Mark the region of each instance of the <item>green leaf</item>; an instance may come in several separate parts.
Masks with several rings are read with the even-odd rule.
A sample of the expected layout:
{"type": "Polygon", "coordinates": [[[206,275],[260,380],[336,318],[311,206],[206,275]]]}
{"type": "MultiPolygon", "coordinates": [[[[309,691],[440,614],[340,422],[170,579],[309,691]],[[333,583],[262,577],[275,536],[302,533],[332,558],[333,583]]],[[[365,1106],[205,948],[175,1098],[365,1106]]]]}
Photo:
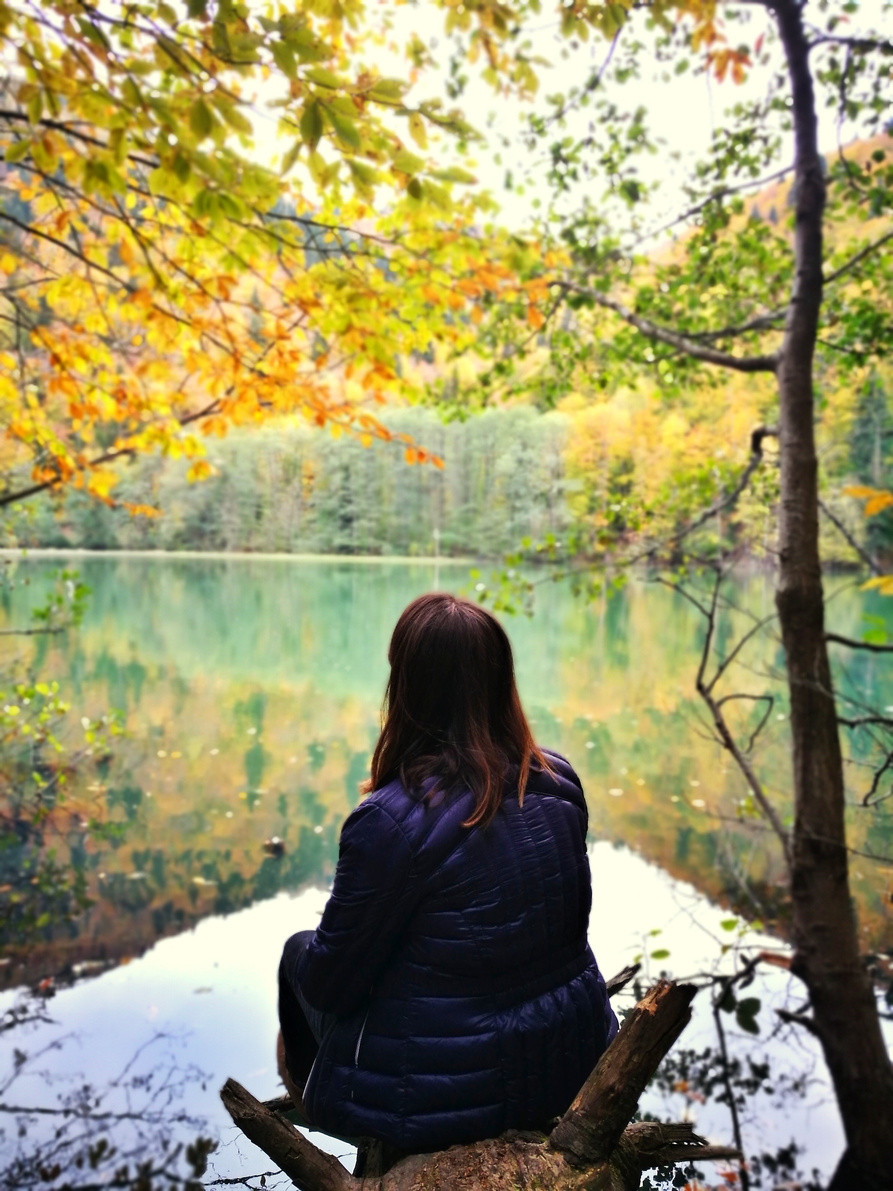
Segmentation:
{"type": "Polygon", "coordinates": [[[399,80],[389,79],[379,79],[367,94],[369,98],[377,102],[389,105],[397,104],[401,101],[407,85],[399,80]]]}
{"type": "Polygon", "coordinates": [[[142,96],[139,87],[129,74],[124,80],[122,84],[122,94],[126,102],[132,107],[139,108],[142,104],[142,96]]]}
{"type": "Polygon", "coordinates": [[[757,1036],[760,1032],[758,1023],[754,1017],[743,1016],[740,1012],[736,1014],[736,1021],[739,1027],[746,1032],[757,1036]]]}
{"type": "Polygon", "coordinates": [[[473,175],[466,171],[456,167],[452,167],[445,170],[432,171],[432,176],[442,181],[463,184],[473,184],[477,182],[477,178],[473,175]]]}
{"type": "Polygon", "coordinates": [[[254,131],[253,126],[249,118],[241,111],[237,105],[219,96],[214,102],[214,106],[227,125],[235,131],[246,136],[252,136],[254,131]]]}
{"type": "Polygon", "coordinates": [[[332,89],[341,89],[345,86],[342,79],[332,71],[321,67],[314,67],[306,71],[305,76],[308,80],[319,85],[332,89]]]}
{"type": "Polygon", "coordinates": [[[414,176],[409,182],[407,186],[407,192],[414,200],[421,200],[423,196],[423,186],[419,178],[414,176]]]}
{"type": "Polygon", "coordinates": [[[24,140],[14,141],[9,144],[5,152],[5,162],[12,164],[23,160],[29,155],[32,145],[31,139],[22,139],[24,140]]]}
{"type": "Polygon", "coordinates": [[[275,41],[270,44],[270,50],[277,66],[288,79],[295,79],[297,75],[297,64],[294,52],[288,44],[282,41],[275,41]]]}
{"type": "Polygon", "coordinates": [[[372,188],[379,180],[379,176],[376,170],[367,164],[354,158],[347,158],[348,166],[357,190],[365,197],[371,197],[372,188]]]}
{"type": "Polygon", "coordinates": [[[323,128],[323,119],[319,103],[314,100],[305,106],[299,122],[299,128],[302,139],[313,151],[322,136],[323,128]]]}
{"type": "Polygon", "coordinates": [[[730,1013],[735,1009],[737,1002],[733,989],[730,984],[726,989],[722,997],[717,1003],[717,1008],[726,1013],[730,1013]]]}
{"type": "Polygon", "coordinates": [[[298,158],[304,142],[301,140],[296,140],[283,158],[280,170],[280,175],[283,176],[289,172],[295,164],[298,158]]]}
{"type": "Polygon", "coordinates": [[[400,148],[394,156],[392,162],[392,166],[394,169],[407,174],[414,175],[424,169],[425,163],[423,159],[405,149],[400,148]]]}
{"type": "Polygon", "coordinates": [[[203,18],[206,16],[207,0],[187,0],[187,13],[190,18],[203,18]]]}
{"type": "Polygon", "coordinates": [[[103,31],[87,19],[79,16],[76,21],[84,37],[98,48],[106,51],[110,48],[108,40],[103,31]]]}
{"type": "Polygon", "coordinates": [[[753,997],[742,999],[738,1004],[735,1015],[738,1026],[746,1032],[754,1035],[759,1034],[759,1027],[756,1016],[761,1006],[760,999],[753,997]]]}
{"type": "Polygon", "coordinates": [[[414,112],[409,115],[409,130],[413,139],[421,149],[427,149],[427,135],[425,122],[418,112],[414,112]]]}
{"type": "Polygon", "coordinates": [[[729,918],[721,921],[720,924],[721,929],[725,931],[732,931],[736,929],[739,920],[736,918],[729,918]]]}
{"type": "Polygon", "coordinates": [[[178,152],[175,156],[172,165],[173,170],[176,176],[181,183],[188,181],[191,171],[191,164],[188,158],[182,152],[178,152]]]}
{"type": "Polygon", "coordinates": [[[354,122],[348,119],[339,112],[330,104],[323,103],[322,106],[336,134],[346,145],[355,150],[359,149],[361,145],[361,136],[354,122]]]}
{"type": "Polygon", "coordinates": [[[158,5],[158,14],[170,27],[175,28],[178,23],[178,17],[176,11],[168,4],[162,0],[158,5]]]}
{"type": "Polygon", "coordinates": [[[41,119],[43,114],[43,92],[38,88],[30,99],[27,105],[27,110],[29,122],[36,125],[41,119]]]}
{"type": "Polygon", "coordinates": [[[651,952],[651,958],[655,960],[662,960],[667,959],[670,955],[670,950],[661,948],[663,949],[657,949],[651,952]]]}
{"type": "Polygon", "coordinates": [[[214,126],[214,120],[210,109],[203,99],[198,99],[191,105],[189,116],[190,128],[198,139],[202,140],[211,134],[214,126]]]}

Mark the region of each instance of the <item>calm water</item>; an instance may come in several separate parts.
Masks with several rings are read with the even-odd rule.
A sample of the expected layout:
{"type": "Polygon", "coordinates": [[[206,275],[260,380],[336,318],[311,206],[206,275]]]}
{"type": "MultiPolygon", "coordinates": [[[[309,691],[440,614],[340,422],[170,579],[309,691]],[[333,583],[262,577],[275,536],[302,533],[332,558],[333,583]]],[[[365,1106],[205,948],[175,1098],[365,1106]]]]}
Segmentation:
{"type": "MultiPolygon", "coordinates": [[[[27,1105],[61,1094],[78,1078],[106,1087],[139,1046],[146,1069],[173,1071],[167,1086],[183,1091],[177,1103],[221,1130],[214,1089],[231,1073],[263,1097],[277,1092],[270,1050],[275,1032],[274,973],[281,943],[291,931],[315,924],[334,865],[340,822],[355,804],[377,731],[388,638],[399,611],[413,596],[437,586],[458,591],[469,582],[462,566],[252,559],[90,558],[76,564],[93,591],[83,624],[77,632],[6,646],[61,683],[79,718],[116,708],[125,713],[128,735],[115,741],[107,771],[84,780],[54,823],[57,849],[85,860],[93,905],[76,924],[52,931],[26,952],[6,950],[0,980],[8,989],[64,970],[82,977],[47,1004],[56,1024],[35,1026],[16,1042],[30,1056],[15,1080],[17,1103],[27,1105]],[[112,839],[98,840],[88,820],[102,817],[121,825],[112,839]],[[263,844],[276,835],[285,843],[283,856],[268,856],[263,844]],[[69,1041],[36,1059],[30,1057],[64,1036],[69,1041]]],[[[565,752],[582,774],[590,805],[595,890],[592,941],[603,968],[612,972],[640,953],[658,952],[649,969],[685,975],[719,963],[719,943],[738,943],[738,934],[719,925],[738,915],[761,919],[770,934],[746,933],[740,945],[774,947],[785,926],[779,857],[762,831],[739,821],[744,784],[706,735],[693,684],[703,626],[697,611],[663,587],[639,582],[596,604],[584,604],[564,586],[543,584],[533,617],[505,620],[515,648],[520,691],[540,742],[565,752]]],[[[819,1092],[778,1112],[754,1097],[752,1129],[781,1146],[795,1133],[821,1165],[832,1161],[838,1144],[834,1115],[819,1092]]],[[[892,943],[889,867],[856,858],[852,877],[867,943],[878,948],[892,943]]],[[[893,605],[835,581],[829,619],[836,631],[858,637],[881,616],[893,623],[893,605]]],[[[861,654],[839,671],[841,690],[880,707],[893,703],[893,667],[861,654]]],[[[782,670],[783,656],[770,630],[730,672],[728,690],[763,693],[782,670]]],[[[757,753],[768,787],[782,806],[786,799],[786,702],[778,697],[757,753]]],[[[59,562],[18,562],[1,619],[21,625],[59,562]]],[[[772,609],[771,587],[760,578],[729,590],[739,610],[724,614],[719,648],[730,649],[749,612],[761,615],[772,609]]],[[[851,842],[864,851],[893,852],[893,822],[888,812],[851,811],[851,842]]],[[[214,1166],[221,1174],[269,1169],[269,1163],[226,1130],[214,1166]]],[[[770,1044],[779,1062],[809,1067],[815,1060],[806,1040],[776,1036],[770,1044]]],[[[692,1110],[717,1137],[728,1137],[727,1117],[676,1097],[672,1111],[692,1110]]],[[[763,1034],[773,1028],[768,1004],[784,995],[786,975],[761,977],[763,1034]]],[[[854,801],[862,795],[866,771],[857,755],[848,767],[854,801]]],[[[710,1042],[709,1014],[701,1013],[690,1030],[689,1044],[710,1042]]],[[[742,731],[753,724],[749,702],[737,723],[742,731]]],[[[7,1129],[0,1147],[25,1144],[7,1129]]]]}

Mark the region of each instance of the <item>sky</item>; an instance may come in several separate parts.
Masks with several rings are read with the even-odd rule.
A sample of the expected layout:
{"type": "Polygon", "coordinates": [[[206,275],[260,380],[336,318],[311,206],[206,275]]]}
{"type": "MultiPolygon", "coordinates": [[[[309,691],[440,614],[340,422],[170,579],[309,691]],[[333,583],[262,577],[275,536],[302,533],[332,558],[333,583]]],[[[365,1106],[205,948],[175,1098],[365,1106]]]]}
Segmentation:
{"type": "MultiPolygon", "coordinates": [[[[428,46],[440,69],[426,72],[408,97],[410,102],[439,95],[447,106],[460,106],[471,123],[487,137],[487,144],[471,149],[472,171],[501,205],[500,221],[520,230],[535,216],[535,200],[546,207],[549,195],[542,158],[525,147],[519,134],[530,110],[550,111],[545,97],[581,84],[604,62],[611,44],[596,32],[574,49],[558,36],[558,23],[548,8],[528,31],[537,54],[551,62],[549,67],[539,68],[540,88],[533,105],[498,96],[479,76],[480,65],[467,68],[469,82],[458,101],[447,98],[445,65],[451,42],[443,34],[444,11],[427,0],[396,6],[385,0],[373,11],[388,14],[393,22],[393,41],[400,44],[414,30],[428,46]],[[512,167],[515,190],[505,189],[506,167],[512,167]],[[532,183],[520,184],[525,169],[533,174],[532,183]]],[[[693,158],[704,156],[714,130],[722,126],[728,106],[763,95],[770,73],[781,63],[779,52],[767,37],[769,63],[755,66],[744,85],[718,81],[703,72],[668,77],[663,66],[643,58],[642,78],[612,92],[624,106],[645,105],[651,131],[663,144],[660,153],[641,162],[644,180],[661,182],[655,209],[656,222],[675,213],[684,202],[681,187],[693,158]]],[[[849,20],[847,34],[871,28],[893,34],[891,6],[883,0],[867,0],[849,20]]],[[[838,129],[836,111],[820,111],[820,146],[825,153],[835,150],[839,134],[844,144],[854,138],[855,130],[845,125],[838,129]]],[[[769,30],[769,17],[760,6],[748,11],[748,25],[729,27],[729,43],[754,43],[761,32],[769,30]]],[[[374,63],[384,76],[406,77],[407,65],[401,54],[382,48],[374,63]]],[[[272,123],[258,125],[258,155],[267,161],[288,146],[277,140],[272,123]]],[[[583,133],[592,110],[567,125],[569,133],[583,133]]],[[[806,13],[818,24],[824,19],[814,2],[806,13]]],[[[576,205],[584,191],[579,187],[564,206],[576,205]]],[[[841,12],[844,6],[831,4],[829,10],[841,12]]],[[[395,125],[405,137],[405,122],[395,125]]]]}

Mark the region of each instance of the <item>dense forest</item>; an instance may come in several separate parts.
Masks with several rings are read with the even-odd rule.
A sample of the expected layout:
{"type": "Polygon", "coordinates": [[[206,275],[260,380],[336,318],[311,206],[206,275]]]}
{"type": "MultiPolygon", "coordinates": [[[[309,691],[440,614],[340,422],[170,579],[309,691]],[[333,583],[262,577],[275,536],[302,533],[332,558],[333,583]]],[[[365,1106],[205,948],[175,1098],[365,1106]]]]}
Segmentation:
{"type": "MultiPolygon", "coordinates": [[[[714,497],[746,452],[750,429],[762,418],[760,387],[749,382],[711,417],[703,394],[660,408],[644,392],[622,389],[593,404],[572,393],[548,413],[524,402],[446,422],[429,407],[391,409],[383,419],[394,435],[408,435],[441,458],[444,467],[404,465],[402,443],[333,436],[296,420],[208,440],[208,458],[215,472],[201,483],[188,480],[189,460],[140,455],[120,466],[120,480],[107,504],[76,488],[8,508],[2,522],[6,546],[393,555],[468,555],[493,558],[526,546],[549,544],[560,553],[592,553],[650,530],[668,537],[714,497]],[[128,505],[156,510],[157,515],[131,514],[128,505]]],[[[848,484],[884,485],[893,451],[893,418],[888,387],[875,375],[861,390],[834,392],[826,400],[822,423],[829,488],[824,498],[868,549],[882,557],[893,545],[893,513],[864,520],[858,504],[843,493],[848,484]]],[[[706,527],[727,548],[744,547],[759,557],[767,546],[759,526],[768,524],[778,495],[773,470],[768,469],[761,486],[745,497],[739,518],[706,527]]],[[[826,524],[823,557],[842,564],[853,560],[853,552],[833,525],[826,524]]]]}

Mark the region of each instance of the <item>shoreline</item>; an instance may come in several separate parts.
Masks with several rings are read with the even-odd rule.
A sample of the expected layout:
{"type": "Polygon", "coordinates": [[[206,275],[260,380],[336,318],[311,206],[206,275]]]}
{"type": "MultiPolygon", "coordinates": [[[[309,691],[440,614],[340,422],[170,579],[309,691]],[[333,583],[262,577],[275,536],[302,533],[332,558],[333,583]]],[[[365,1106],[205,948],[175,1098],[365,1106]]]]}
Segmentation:
{"type": "Polygon", "coordinates": [[[0,557],[24,561],[33,558],[131,558],[168,560],[224,560],[276,562],[289,561],[307,562],[420,565],[431,566],[471,566],[482,561],[474,557],[349,554],[226,551],[111,549],[95,549],[71,547],[0,547],[0,557]]]}

